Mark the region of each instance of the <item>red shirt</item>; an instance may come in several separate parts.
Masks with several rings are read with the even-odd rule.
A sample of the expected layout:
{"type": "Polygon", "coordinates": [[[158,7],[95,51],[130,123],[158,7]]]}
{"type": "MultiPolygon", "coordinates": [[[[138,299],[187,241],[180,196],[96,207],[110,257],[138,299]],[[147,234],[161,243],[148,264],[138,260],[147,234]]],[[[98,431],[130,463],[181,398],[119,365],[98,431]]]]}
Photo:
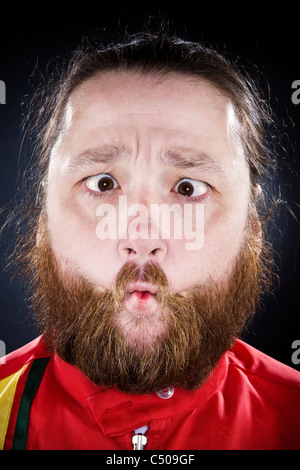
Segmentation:
{"type": "Polygon", "coordinates": [[[48,353],[41,336],[29,344],[0,360],[0,448],[11,449],[17,440],[16,434],[23,436],[25,449],[86,449],[133,450],[132,439],[135,429],[148,425],[146,450],[249,449],[300,449],[300,373],[278,362],[239,340],[223,357],[206,383],[196,391],[186,391],[177,388],[169,399],[161,399],[157,394],[147,395],[128,395],[116,389],[107,389],[95,386],[75,367],[48,353]],[[26,423],[18,421],[21,407],[27,417],[26,423]],[[33,364],[38,364],[37,370],[42,369],[36,376],[33,364]]]}

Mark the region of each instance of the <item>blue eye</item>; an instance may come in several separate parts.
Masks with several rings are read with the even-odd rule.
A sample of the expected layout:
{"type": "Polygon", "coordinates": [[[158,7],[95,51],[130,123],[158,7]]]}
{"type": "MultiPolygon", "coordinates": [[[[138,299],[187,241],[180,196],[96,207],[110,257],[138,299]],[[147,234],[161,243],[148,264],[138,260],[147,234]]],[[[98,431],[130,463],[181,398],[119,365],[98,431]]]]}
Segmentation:
{"type": "Polygon", "coordinates": [[[208,191],[208,185],[204,182],[187,178],[181,180],[175,185],[174,190],[180,194],[184,196],[191,197],[191,196],[196,197],[203,195],[208,191]]]}
{"type": "Polygon", "coordinates": [[[87,188],[93,191],[98,192],[103,192],[108,191],[114,189],[118,187],[118,183],[108,174],[100,174],[98,175],[92,176],[86,179],[86,183],[87,188]]]}

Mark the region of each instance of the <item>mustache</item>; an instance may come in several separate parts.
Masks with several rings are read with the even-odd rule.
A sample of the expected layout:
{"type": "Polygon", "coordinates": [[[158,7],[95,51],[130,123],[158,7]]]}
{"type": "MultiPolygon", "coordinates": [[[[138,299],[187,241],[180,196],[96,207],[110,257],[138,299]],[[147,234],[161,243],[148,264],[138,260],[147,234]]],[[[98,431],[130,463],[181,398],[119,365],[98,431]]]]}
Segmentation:
{"type": "Polygon", "coordinates": [[[162,268],[157,263],[150,261],[146,262],[143,266],[131,261],[127,261],[122,267],[118,273],[112,291],[117,303],[122,304],[125,298],[127,291],[127,287],[130,283],[139,282],[146,282],[158,288],[156,295],[158,301],[162,303],[164,302],[168,295],[169,289],[169,285],[167,277],[162,268]]]}

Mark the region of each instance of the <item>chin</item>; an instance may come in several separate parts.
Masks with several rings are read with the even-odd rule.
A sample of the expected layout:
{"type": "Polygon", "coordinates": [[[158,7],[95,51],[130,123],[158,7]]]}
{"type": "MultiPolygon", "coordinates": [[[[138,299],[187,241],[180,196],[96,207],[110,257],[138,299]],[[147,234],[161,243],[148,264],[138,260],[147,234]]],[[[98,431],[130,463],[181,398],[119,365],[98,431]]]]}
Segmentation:
{"type": "Polygon", "coordinates": [[[166,337],[167,331],[167,323],[163,320],[160,308],[155,314],[149,315],[142,315],[130,313],[125,309],[116,314],[115,323],[118,331],[122,336],[123,340],[131,347],[137,350],[146,350],[151,348],[155,344],[166,337]]]}

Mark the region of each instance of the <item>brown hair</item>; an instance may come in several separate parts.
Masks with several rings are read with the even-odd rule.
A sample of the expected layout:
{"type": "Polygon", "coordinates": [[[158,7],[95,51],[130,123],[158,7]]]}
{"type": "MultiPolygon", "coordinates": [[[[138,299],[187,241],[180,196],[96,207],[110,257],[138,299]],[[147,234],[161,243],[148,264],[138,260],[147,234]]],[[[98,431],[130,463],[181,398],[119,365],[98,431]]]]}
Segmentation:
{"type": "MultiPolygon", "coordinates": [[[[75,51],[63,71],[50,80],[50,85],[41,89],[31,104],[32,113],[28,112],[28,119],[35,142],[35,162],[31,162],[28,175],[23,188],[22,207],[18,216],[17,232],[18,246],[15,252],[18,259],[18,251],[25,247],[30,236],[32,242],[36,235],[39,216],[43,208],[45,195],[44,182],[46,178],[51,150],[61,131],[66,103],[72,92],[86,80],[97,74],[115,70],[138,72],[145,74],[156,74],[159,78],[173,73],[206,79],[226,96],[233,105],[241,125],[240,137],[249,166],[253,196],[255,186],[266,174],[274,162],[265,139],[266,129],[272,121],[266,102],[262,100],[253,82],[222,55],[215,50],[199,43],[186,41],[165,32],[155,33],[148,32],[130,36],[121,42],[99,47],[88,45],[75,51]],[[25,227],[21,222],[22,218],[26,221],[25,227]]],[[[265,213],[264,203],[260,206],[265,213]]]]}
{"type": "Polygon", "coordinates": [[[88,47],[76,51],[66,67],[66,71],[57,79],[53,90],[47,97],[40,111],[38,122],[44,125],[39,130],[39,167],[43,174],[47,171],[50,152],[60,132],[66,103],[72,92],[83,82],[99,73],[114,70],[133,71],[148,74],[153,74],[162,76],[173,73],[206,79],[226,96],[234,106],[236,113],[241,125],[241,139],[246,157],[250,168],[251,181],[254,185],[260,180],[271,163],[267,146],[264,141],[265,129],[271,122],[270,113],[265,102],[259,95],[257,88],[251,80],[239,72],[236,67],[215,50],[204,46],[199,43],[184,41],[177,37],[170,36],[165,33],[157,34],[142,33],[131,37],[122,43],[109,45],[99,49],[88,47]]]}

